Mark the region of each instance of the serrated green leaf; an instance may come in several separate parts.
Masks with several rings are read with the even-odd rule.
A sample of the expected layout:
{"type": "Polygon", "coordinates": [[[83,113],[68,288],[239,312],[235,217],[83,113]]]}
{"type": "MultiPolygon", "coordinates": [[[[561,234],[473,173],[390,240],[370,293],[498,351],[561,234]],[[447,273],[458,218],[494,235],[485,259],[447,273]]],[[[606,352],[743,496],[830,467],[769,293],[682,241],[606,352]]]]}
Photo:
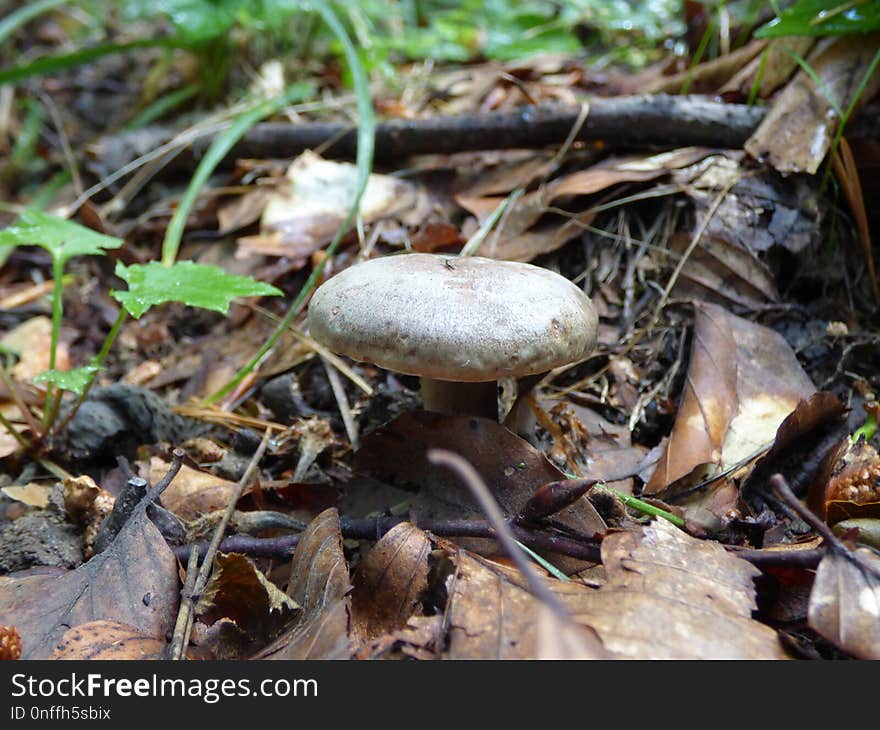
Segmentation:
{"type": "Polygon", "coordinates": [[[0,249],[7,246],[36,245],[48,250],[55,261],[62,265],[72,257],[82,255],[103,255],[106,250],[117,249],[124,243],[122,239],[98,233],[79,224],[35,210],[30,209],[23,212],[17,221],[0,233],[0,249]]]}
{"type": "Polygon", "coordinates": [[[220,312],[226,314],[231,301],[237,297],[248,296],[275,296],[283,293],[274,286],[246,277],[229,274],[218,267],[185,261],[166,267],[156,261],[143,265],[138,264],[127,267],[118,262],[115,274],[128,283],[128,291],[112,291],[112,296],[117,299],[131,316],[137,319],[151,307],[162,303],[175,302],[220,312]]]}
{"type": "Polygon", "coordinates": [[[82,394],[96,372],[102,368],[97,365],[92,364],[66,371],[50,370],[45,371],[39,374],[34,378],[34,382],[39,383],[51,383],[63,390],[72,392],[78,395],[82,394]]]}

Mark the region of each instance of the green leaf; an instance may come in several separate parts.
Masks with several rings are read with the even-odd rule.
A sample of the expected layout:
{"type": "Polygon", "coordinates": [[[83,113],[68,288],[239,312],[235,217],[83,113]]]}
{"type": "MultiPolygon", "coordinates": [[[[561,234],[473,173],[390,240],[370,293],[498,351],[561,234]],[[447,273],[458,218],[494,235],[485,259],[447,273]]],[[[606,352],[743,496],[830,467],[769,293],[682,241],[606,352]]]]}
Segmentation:
{"type": "Polygon", "coordinates": [[[23,212],[18,220],[11,226],[0,232],[0,250],[6,246],[37,245],[49,251],[56,263],[62,266],[72,257],[80,255],[103,255],[106,250],[118,248],[124,243],[122,239],[98,233],[76,223],[35,210],[30,209],[23,212]]]}
{"type": "Polygon", "coordinates": [[[52,370],[48,370],[41,373],[34,378],[34,382],[39,383],[51,383],[55,385],[60,389],[72,392],[78,395],[82,394],[88,384],[92,379],[95,373],[102,369],[99,365],[90,364],[78,368],[66,371],[52,370]]]}
{"type": "Polygon", "coordinates": [[[237,297],[248,296],[270,296],[284,294],[274,286],[250,278],[229,274],[218,267],[184,261],[167,267],[155,262],[127,267],[118,262],[115,273],[128,284],[128,291],[114,291],[110,294],[119,301],[132,317],[138,320],[151,306],[171,302],[175,302],[220,312],[226,314],[231,301],[237,297]]]}
{"type": "Polygon", "coordinates": [[[792,35],[819,37],[855,33],[863,33],[880,29],[880,3],[872,0],[829,2],[829,0],[800,0],[781,12],[777,18],[758,29],[755,34],[755,38],[763,38],[792,35]]]}

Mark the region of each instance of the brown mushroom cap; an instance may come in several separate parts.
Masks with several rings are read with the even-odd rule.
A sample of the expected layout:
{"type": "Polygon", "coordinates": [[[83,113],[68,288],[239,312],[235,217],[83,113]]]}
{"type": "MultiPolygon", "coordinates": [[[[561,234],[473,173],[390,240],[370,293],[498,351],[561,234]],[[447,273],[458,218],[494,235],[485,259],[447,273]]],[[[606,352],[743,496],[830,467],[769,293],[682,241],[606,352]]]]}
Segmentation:
{"type": "Polygon", "coordinates": [[[352,266],[331,278],[316,290],[309,307],[308,320],[311,336],[333,351],[401,373],[449,381],[480,382],[539,373],[585,358],[596,344],[597,316],[589,297],[567,279],[551,271],[533,265],[475,257],[452,257],[434,254],[406,254],[375,259],[352,266]]]}

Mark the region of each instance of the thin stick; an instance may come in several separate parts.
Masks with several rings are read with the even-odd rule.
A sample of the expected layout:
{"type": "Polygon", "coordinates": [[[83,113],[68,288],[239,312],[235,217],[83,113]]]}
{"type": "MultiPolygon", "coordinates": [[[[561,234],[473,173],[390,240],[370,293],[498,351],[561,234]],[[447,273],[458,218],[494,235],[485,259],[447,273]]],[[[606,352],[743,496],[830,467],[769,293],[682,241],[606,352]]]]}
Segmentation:
{"type": "Polygon", "coordinates": [[[190,550],[189,558],[187,564],[185,583],[181,591],[181,603],[171,641],[168,650],[168,659],[177,661],[183,658],[188,635],[191,629],[191,618],[193,614],[192,606],[194,594],[194,589],[198,568],[199,551],[197,546],[193,545],[190,550]]]}
{"type": "Polygon", "coordinates": [[[552,610],[557,616],[566,621],[570,621],[571,617],[567,608],[546,585],[531,565],[524,557],[500,509],[479,474],[470,463],[455,453],[439,449],[432,449],[427,452],[428,460],[433,464],[451,469],[469,489],[494,529],[498,540],[524,577],[533,596],[552,610]]]}
{"type": "Polygon", "coordinates": [[[330,364],[326,358],[321,357],[322,362],[329,382],[338,406],[341,417],[350,443],[353,449],[357,450],[359,443],[359,435],[357,425],[352,414],[350,406],[341,380],[339,374],[335,368],[330,364]]]}
{"type": "Polygon", "coordinates": [[[802,519],[821,536],[831,549],[846,553],[849,552],[844,543],[832,532],[831,528],[802,503],[794,494],[784,476],[777,473],[770,477],[769,483],[785,503],[802,519]]]}
{"type": "MultiPolygon", "coordinates": [[[[381,516],[360,519],[340,518],[341,533],[345,539],[377,540],[396,525],[402,522],[409,522],[420,529],[444,537],[469,537],[497,539],[496,532],[487,520],[457,519],[441,520],[423,519],[410,515],[406,516],[381,516]]],[[[550,552],[594,563],[600,561],[600,548],[596,542],[578,540],[544,529],[537,529],[511,524],[511,530],[518,541],[535,550],[550,552]]],[[[238,534],[224,539],[219,546],[223,552],[235,552],[257,557],[273,558],[281,560],[288,559],[301,538],[298,533],[269,538],[261,538],[238,534]]],[[[172,548],[178,559],[183,560],[187,557],[188,545],[172,548]]],[[[199,543],[200,556],[208,552],[206,543],[199,543]]]]}
{"type": "Polygon", "coordinates": [[[708,226],[724,199],[737,181],[733,181],[728,183],[715,199],[695,232],[693,237],[669,279],[661,297],[656,305],[650,321],[645,331],[649,332],[653,330],[668,299],[670,293],[678,279],[686,263],[698,244],[701,240],[708,226]]]}
{"type": "MultiPolygon", "coordinates": [[[[193,622],[194,609],[193,603],[203,592],[211,576],[214,559],[228,524],[245,487],[249,482],[268,446],[271,433],[271,429],[267,428],[260,444],[253,456],[246,470],[237,484],[224,513],[214,532],[205,554],[204,560],[200,568],[188,601],[182,603],[177,622],[183,625],[180,646],[184,647],[188,645],[193,622]]],[[[190,556],[193,552],[198,553],[198,546],[192,546],[190,556]]],[[[182,654],[177,658],[184,658],[182,654]]]]}

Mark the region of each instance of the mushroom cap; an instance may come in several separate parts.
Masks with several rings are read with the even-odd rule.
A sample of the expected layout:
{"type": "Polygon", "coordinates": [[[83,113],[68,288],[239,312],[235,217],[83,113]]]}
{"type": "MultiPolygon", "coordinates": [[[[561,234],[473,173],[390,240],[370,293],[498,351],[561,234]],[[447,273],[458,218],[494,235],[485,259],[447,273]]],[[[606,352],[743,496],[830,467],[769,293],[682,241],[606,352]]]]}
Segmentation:
{"type": "Polygon", "coordinates": [[[383,257],[356,264],[329,279],[313,294],[308,313],[308,327],[313,338],[333,351],[401,373],[448,381],[481,382],[540,373],[585,358],[596,344],[597,316],[589,297],[565,277],[534,265],[476,257],[460,257],[418,253],[383,257]]]}

